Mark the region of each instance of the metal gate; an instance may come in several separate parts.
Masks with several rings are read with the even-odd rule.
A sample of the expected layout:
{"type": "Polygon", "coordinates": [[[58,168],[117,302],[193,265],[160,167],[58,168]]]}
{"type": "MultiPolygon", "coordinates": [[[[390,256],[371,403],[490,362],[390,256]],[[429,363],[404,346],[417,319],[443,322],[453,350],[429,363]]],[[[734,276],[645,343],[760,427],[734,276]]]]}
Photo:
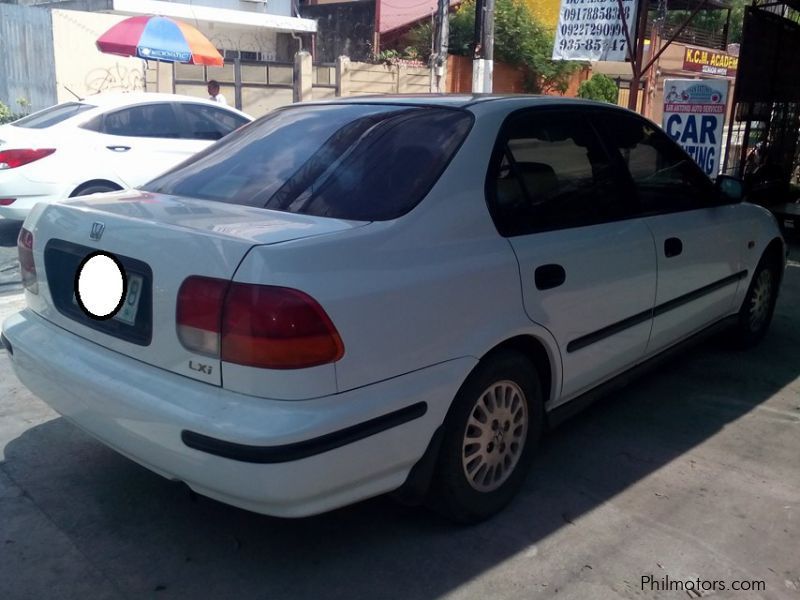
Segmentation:
{"type": "Polygon", "coordinates": [[[265,114],[275,108],[291,103],[293,99],[294,68],[292,63],[269,61],[254,61],[237,58],[232,60],[226,60],[223,67],[209,67],[198,65],[173,64],[173,93],[194,96],[207,97],[207,83],[213,79],[219,82],[221,90],[229,104],[255,117],[265,114]]]}
{"type": "Polygon", "coordinates": [[[800,70],[797,58],[800,54],[800,0],[783,0],[779,2],[757,2],[746,9],[739,65],[726,147],[725,172],[743,177],[751,199],[762,203],[787,202],[791,183],[797,177],[798,153],[798,132],[800,128],[800,70]]]}

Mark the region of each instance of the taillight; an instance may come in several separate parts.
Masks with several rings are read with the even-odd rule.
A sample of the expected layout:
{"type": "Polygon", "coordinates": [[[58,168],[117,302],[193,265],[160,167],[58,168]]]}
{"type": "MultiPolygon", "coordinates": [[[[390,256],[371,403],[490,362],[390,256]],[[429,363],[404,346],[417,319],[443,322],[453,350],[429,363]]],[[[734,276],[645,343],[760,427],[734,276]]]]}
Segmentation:
{"type": "Polygon", "coordinates": [[[33,162],[41,159],[54,153],[55,149],[13,149],[0,151],[0,170],[6,170],[16,168],[33,162]]]}
{"type": "Polygon", "coordinates": [[[274,369],[299,369],[335,362],[343,356],[344,348],[340,336],[323,308],[310,296],[300,291],[284,287],[228,282],[223,280],[194,276],[184,281],[178,293],[177,320],[178,335],[183,345],[190,350],[220,357],[223,361],[254,367],[274,369]]]}
{"type": "Polygon", "coordinates": [[[195,276],[186,279],[182,284],[178,292],[176,318],[178,337],[184,347],[197,353],[209,356],[218,357],[222,310],[225,294],[230,283],[224,280],[195,276]]]}
{"type": "Polygon", "coordinates": [[[16,199],[0,198],[0,206],[8,206],[12,204],[16,201],[16,199]]]}
{"type": "Polygon", "coordinates": [[[18,238],[18,251],[21,275],[23,287],[32,293],[38,294],[38,285],[36,269],[33,254],[33,233],[23,227],[20,231],[18,238]]]}

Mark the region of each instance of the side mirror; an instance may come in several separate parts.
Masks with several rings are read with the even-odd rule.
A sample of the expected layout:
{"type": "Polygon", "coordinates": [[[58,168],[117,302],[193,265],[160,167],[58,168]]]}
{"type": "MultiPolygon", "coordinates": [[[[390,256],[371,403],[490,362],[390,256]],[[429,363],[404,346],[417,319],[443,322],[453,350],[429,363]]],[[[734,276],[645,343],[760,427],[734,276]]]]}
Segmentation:
{"type": "Polygon", "coordinates": [[[726,175],[719,175],[716,180],[716,187],[722,199],[730,203],[738,203],[742,201],[744,197],[744,183],[738,178],[726,175]]]}

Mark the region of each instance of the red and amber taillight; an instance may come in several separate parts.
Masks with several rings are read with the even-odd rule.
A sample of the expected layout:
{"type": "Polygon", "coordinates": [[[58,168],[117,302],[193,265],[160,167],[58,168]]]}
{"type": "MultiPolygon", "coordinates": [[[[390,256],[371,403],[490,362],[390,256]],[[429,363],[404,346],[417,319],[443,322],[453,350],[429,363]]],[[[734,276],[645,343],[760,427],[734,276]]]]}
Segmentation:
{"type": "Polygon", "coordinates": [[[33,233],[23,227],[20,231],[18,238],[18,251],[21,275],[22,282],[24,288],[34,294],[38,294],[38,283],[36,269],[33,254],[33,233]]]}
{"type": "Polygon", "coordinates": [[[242,365],[272,369],[301,369],[335,362],[343,356],[344,348],[340,336],[324,309],[309,295],[294,289],[274,286],[229,282],[220,279],[193,276],[186,279],[179,289],[176,316],[178,336],[183,346],[192,351],[220,358],[224,361],[242,365]]]}

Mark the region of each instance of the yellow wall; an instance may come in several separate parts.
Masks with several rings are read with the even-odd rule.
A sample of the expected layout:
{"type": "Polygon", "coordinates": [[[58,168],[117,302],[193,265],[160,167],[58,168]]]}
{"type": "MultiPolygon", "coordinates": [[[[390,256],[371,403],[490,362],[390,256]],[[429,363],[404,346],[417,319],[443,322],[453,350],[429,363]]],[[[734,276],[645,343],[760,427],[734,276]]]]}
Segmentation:
{"type": "Polygon", "coordinates": [[[539,20],[542,24],[551,29],[555,29],[558,21],[561,0],[524,0],[533,13],[539,20]]]}

